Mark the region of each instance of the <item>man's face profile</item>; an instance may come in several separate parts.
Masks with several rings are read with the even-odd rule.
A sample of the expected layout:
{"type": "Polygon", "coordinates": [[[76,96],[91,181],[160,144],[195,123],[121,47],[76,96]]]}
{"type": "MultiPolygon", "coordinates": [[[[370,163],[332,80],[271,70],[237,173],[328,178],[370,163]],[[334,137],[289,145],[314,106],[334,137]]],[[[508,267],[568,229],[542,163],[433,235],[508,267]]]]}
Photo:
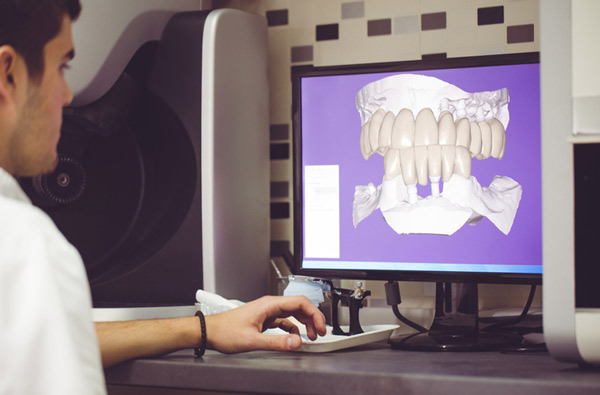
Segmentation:
{"type": "Polygon", "coordinates": [[[65,80],[64,75],[68,61],[74,56],[71,32],[71,20],[65,14],[59,34],[48,42],[44,48],[44,71],[39,81],[33,81],[27,77],[27,84],[20,84],[21,98],[19,105],[20,113],[15,127],[9,141],[9,153],[12,165],[13,174],[19,176],[34,176],[50,172],[55,168],[57,161],[57,153],[56,149],[60,135],[60,130],[62,122],[62,108],[70,103],[72,99],[72,93],[65,80]]]}

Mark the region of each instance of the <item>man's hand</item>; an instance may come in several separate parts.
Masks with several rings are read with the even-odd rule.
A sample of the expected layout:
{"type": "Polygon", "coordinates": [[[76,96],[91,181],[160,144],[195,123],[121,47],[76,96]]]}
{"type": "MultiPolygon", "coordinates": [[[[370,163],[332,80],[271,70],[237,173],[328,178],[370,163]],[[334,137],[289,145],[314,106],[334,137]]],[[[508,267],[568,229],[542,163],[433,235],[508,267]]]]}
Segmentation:
{"type": "Polygon", "coordinates": [[[224,353],[233,353],[256,350],[275,350],[286,351],[298,349],[301,345],[301,341],[298,328],[290,321],[284,318],[292,316],[306,326],[307,334],[311,340],[315,340],[318,335],[324,336],[326,334],[325,319],[322,313],[305,296],[265,296],[235,309],[214,315],[206,316],[207,338],[208,347],[224,353]],[[281,328],[291,334],[285,335],[269,335],[261,333],[269,328],[281,328]]]}

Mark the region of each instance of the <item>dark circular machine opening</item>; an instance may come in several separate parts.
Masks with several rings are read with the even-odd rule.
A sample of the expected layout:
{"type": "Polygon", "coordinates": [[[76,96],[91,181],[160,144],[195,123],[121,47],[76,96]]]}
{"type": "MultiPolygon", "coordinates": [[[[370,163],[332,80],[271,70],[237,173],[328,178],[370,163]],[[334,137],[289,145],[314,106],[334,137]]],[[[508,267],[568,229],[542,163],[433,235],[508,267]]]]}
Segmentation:
{"type": "Polygon", "coordinates": [[[144,263],[165,245],[179,228],[186,217],[196,193],[199,180],[197,172],[197,163],[193,147],[187,132],[178,117],[160,98],[147,92],[134,114],[132,127],[144,161],[144,188],[141,209],[132,229],[128,242],[111,260],[112,267],[99,270],[88,269],[91,285],[99,284],[112,280],[133,270],[144,263]]]}
{"type": "Polygon", "coordinates": [[[79,250],[87,269],[91,285],[109,282],[141,266],[167,243],[180,226],[190,208],[198,180],[196,160],[193,147],[185,128],[170,107],[125,73],[110,91],[96,102],[65,114],[58,148],[59,161],[54,173],[21,181],[24,189],[34,203],[45,210],[68,240],[79,250]]]}
{"type": "MultiPolygon", "coordinates": [[[[86,181],[80,196],[70,202],[59,202],[45,209],[58,227],[71,243],[76,246],[82,256],[88,270],[104,265],[126,243],[139,216],[144,192],[144,159],[141,154],[138,142],[130,130],[124,129],[112,135],[91,134],[86,130],[79,129],[77,124],[65,116],[59,150],[61,157],[80,162],[86,181]],[[67,148],[70,146],[79,148],[80,152],[67,148]],[[78,145],[72,142],[78,138],[82,138],[78,145]]],[[[49,179],[56,185],[61,175],[61,169],[59,165],[54,172],[41,178],[41,184],[47,184],[49,179]]]]}

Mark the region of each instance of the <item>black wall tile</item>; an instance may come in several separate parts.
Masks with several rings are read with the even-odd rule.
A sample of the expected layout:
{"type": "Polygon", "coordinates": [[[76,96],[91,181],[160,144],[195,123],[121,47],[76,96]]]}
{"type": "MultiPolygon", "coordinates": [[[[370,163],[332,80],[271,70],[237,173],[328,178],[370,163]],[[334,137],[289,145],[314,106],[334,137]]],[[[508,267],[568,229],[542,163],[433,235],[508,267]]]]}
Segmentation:
{"type": "Polygon", "coordinates": [[[497,6],[495,7],[478,8],[478,25],[500,24],[504,23],[504,6],[497,6]]]}
{"type": "Polygon", "coordinates": [[[270,185],[270,197],[273,198],[282,198],[289,197],[289,182],[285,181],[283,182],[271,182],[270,185]]]}
{"type": "Polygon", "coordinates": [[[275,203],[271,203],[270,206],[270,218],[273,219],[286,219],[290,217],[290,207],[289,203],[285,202],[279,202],[275,203]]]}
{"type": "Polygon", "coordinates": [[[534,27],[533,23],[528,25],[507,26],[507,44],[515,43],[534,42],[534,27]]]}
{"type": "Polygon", "coordinates": [[[307,46],[301,46],[291,47],[291,62],[307,62],[313,61],[313,48],[312,44],[307,46]]]}
{"type": "Polygon", "coordinates": [[[421,30],[425,30],[446,29],[446,12],[441,12],[437,13],[421,14],[421,30]]]}
{"type": "Polygon", "coordinates": [[[281,10],[272,10],[266,12],[267,23],[269,27],[273,26],[277,26],[288,25],[288,9],[283,9],[281,10]]]}
{"type": "Polygon", "coordinates": [[[381,19],[377,20],[368,20],[368,36],[387,35],[391,35],[391,19],[381,19]]]}
{"type": "Polygon", "coordinates": [[[316,41],[335,40],[339,38],[339,24],[329,24],[325,25],[316,25],[316,41]]]}
{"type": "Polygon", "coordinates": [[[287,143],[276,143],[270,145],[270,159],[273,160],[289,159],[290,155],[289,150],[289,144],[287,143]]]}
{"type": "Polygon", "coordinates": [[[270,140],[288,140],[289,138],[289,125],[287,124],[273,124],[271,125],[270,126],[270,140]]]}

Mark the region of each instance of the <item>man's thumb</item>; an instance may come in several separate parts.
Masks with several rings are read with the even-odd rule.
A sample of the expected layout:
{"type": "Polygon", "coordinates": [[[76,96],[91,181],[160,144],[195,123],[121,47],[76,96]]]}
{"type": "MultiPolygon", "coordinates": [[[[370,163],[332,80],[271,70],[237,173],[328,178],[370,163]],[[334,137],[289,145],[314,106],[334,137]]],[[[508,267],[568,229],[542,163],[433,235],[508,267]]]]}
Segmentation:
{"type": "Polygon", "coordinates": [[[263,334],[259,336],[261,344],[257,344],[258,348],[266,350],[289,351],[298,349],[301,345],[302,341],[300,336],[296,334],[278,335],[271,335],[263,334]]]}

